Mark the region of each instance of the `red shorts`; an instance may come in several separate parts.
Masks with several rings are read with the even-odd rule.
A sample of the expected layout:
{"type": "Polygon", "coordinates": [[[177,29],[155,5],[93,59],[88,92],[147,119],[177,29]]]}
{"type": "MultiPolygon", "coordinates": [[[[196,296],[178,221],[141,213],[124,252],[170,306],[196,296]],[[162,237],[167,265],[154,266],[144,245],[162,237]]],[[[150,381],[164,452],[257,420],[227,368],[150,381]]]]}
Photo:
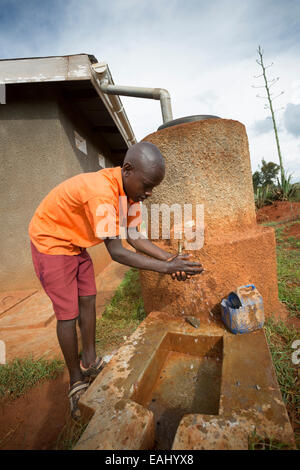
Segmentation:
{"type": "Polygon", "coordinates": [[[78,317],[79,313],[78,297],[82,296],[97,295],[93,265],[91,258],[85,249],[78,255],[52,255],[40,253],[31,241],[32,257],[35,271],[45,291],[52,301],[54,311],[58,320],[69,320],[78,317]]]}

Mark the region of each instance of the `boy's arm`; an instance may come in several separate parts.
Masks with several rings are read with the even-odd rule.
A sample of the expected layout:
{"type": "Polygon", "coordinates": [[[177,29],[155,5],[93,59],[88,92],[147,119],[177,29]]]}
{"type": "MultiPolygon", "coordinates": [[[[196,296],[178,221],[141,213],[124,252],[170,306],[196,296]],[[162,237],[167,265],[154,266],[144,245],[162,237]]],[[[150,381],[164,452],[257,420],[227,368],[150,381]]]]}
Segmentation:
{"type": "Polygon", "coordinates": [[[136,228],[129,228],[127,231],[127,240],[130,245],[137,250],[150,256],[157,259],[165,261],[173,257],[174,255],[160,248],[154,244],[140,233],[136,231],[136,228]],[[134,234],[138,234],[138,238],[134,237],[134,234]]]}
{"type": "MultiPolygon", "coordinates": [[[[154,258],[166,261],[170,261],[178,256],[176,255],[172,254],[160,248],[151,242],[148,238],[144,237],[141,233],[137,231],[136,227],[127,229],[127,240],[130,245],[137,250],[150,256],[154,258]]],[[[187,279],[191,277],[184,272],[178,271],[171,274],[173,280],[177,278],[180,282],[181,280],[185,281],[187,279]]]]}
{"type": "Polygon", "coordinates": [[[144,269],[154,271],[167,274],[167,262],[163,260],[159,260],[151,257],[151,258],[141,255],[124,248],[119,238],[114,239],[108,238],[104,240],[106,247],[110,254],[111,258],[115,261],[128,266],[140,269],[144,269]]]}
{"type": "Polygon", "coordinates": [[[169,261],[157,259],[151,257],[147,257],[131,251],[124,248],[119,238],[106,238],[104,241],[112,259],[115,261],[128,266],[140,269],[148,270],[166,274],[170,274],[179,271],[185,271],[185,273],[190,275],[199,274],[203,271],[202,265],[199,263],[195,263],[188,260],[189,256],[187,255],[180,255],[173,259],[173,258],[169,261]]]}

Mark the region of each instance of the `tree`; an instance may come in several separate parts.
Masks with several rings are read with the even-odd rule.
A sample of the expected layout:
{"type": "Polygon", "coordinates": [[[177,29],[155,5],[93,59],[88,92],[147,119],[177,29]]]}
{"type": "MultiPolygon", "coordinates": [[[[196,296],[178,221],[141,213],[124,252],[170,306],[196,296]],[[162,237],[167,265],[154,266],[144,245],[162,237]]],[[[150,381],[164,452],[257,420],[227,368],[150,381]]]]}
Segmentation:
{"type": "Polygon", "coordinates": [[[258,170],[253,173],[252,177],[254,189],[255,190],[259,187],[274,186],[276,181],[276,178],[280,169],[279,165],[273,162],[267,162],[263,159],[262,158],[262,163],[260,169],[260,171],[258,170]]]}
{"type": "Polygon", "coordinates": [[[255,171],[252,176],[253,185],[254,189],[255,192],[259,186],[260,187],[262,184],[262,176],[260,172],[259,171],[255,171]]]}
{"type": "Polygon", "coordinates": [[[267,163],[263,158],[262,160],[261,172],[262,178],[262,186],[270,185],[274,185],[275,184],[276,178],[280,169],[279,165],[273,162],[269,162],[267,163]]]}

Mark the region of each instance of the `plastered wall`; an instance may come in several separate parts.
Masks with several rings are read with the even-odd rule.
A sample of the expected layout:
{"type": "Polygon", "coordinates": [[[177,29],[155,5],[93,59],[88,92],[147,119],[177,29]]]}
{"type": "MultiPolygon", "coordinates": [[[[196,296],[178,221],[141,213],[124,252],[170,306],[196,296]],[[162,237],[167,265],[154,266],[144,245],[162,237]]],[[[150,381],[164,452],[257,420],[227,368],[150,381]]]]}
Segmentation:
{"type": "MultiPolygon", "coordinates": [[[[17,96],[10,91],[7,97],[7,103],[0,106],[0,198],[1,232],[0,236],[2,257],[0,265],[0,291],[24,289],[40,286],[32,266],[29,239],[27,232],[28,225],[36,208],[49,191],[64,180],[82,172],[101,170],[98,159],[99,150],[105,157],[106,167],[113,166],[108,148],[103,143],[93,140],[86,125],[82,119],[74,117],[66,104],[56,98],[55,93],[48,93],[47,96],[31,93],[17,96]],[[76,148],[74,133],[75,129],[87,141],[87,155],[76,148]]],[[[110,262],[110,258],[104,246],[99,245],[90,250],[94,263],[96,273],[110,262]]]]}

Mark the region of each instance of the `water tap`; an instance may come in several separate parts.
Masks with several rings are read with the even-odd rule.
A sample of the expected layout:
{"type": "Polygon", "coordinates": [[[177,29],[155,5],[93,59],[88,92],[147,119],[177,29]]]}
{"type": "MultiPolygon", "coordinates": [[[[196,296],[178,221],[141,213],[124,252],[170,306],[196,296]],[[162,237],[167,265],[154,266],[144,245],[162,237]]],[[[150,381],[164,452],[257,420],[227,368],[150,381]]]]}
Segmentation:
{"type": "Polygon", "coordinates": [[[182,232],[180,230],[179,234],[178,247],[178,255],[181,255],[183,250],[184,243],[183,242],[182,232]]]}

